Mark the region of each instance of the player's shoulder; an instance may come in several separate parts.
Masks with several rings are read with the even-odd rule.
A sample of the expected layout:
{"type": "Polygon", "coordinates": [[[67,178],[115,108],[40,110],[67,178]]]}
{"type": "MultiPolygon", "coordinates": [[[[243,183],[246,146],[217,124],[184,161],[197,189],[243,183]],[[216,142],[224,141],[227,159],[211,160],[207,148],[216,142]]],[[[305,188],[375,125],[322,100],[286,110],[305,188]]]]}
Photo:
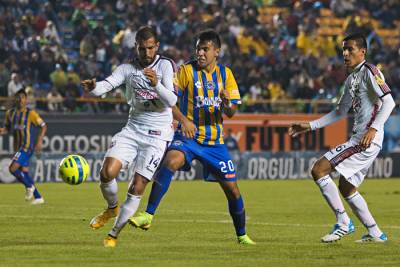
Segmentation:
{"type": "Polygon", "coordinates": [[[174,60],[166,56],[162,55],[160,55],[158,60],[159,62],[159,64],[171,66],[174,71],[178,70],[177,69],[176,62],[175,64],[174,60]]]}
{"type": "Polygon", "coordinates": [[[374,75],[381,75],[381,72],[377,66],[371,63],[367,62],[365,62],[365,64],[363,66],[365,70],[366,71],[374,75]]]}

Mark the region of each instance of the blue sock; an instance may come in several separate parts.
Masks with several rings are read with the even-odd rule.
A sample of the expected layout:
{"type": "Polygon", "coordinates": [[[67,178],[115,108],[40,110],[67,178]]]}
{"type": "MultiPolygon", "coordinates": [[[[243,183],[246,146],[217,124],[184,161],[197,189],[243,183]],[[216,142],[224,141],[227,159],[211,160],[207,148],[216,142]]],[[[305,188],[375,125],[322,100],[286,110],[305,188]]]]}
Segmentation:
{"type": "Polygon", "coordinates": [[[245,211],[243,201],[241,196],[237,199],[231,199],[233,200],[228,199],[229,212],[232,218],[235,229],[237,236],[241,236],[246,234],[245,228],[245,224],[246,220],[245,211]]]}
{"type": "MultiPolygon", "coordinates": [[[[30,181],[31,184],[34,185],[34,182],[32,178],[29,174],[28,172],[23,172],[26,179],[26,180],[30,181]]],[[[34,194],[33,192],[34,196],[35,199],[41,198],[41,196],[39,192],[35,186],[34,194]]]]}
{"type": "Polygon", "coordinates": [[[24,172],[20,171],[22,170],[17,169],[17,170],[11,173],[11,174],[17,178],[17,180],[24,184],[25,187],[28,188],[33,186],[33,184],[30,180],[25,178],[24,172]]]}
{"type": "Polygon", "coordinates": [[[147,213],[154,215],[154,214],[156,210],[159,205],[162,198],[167,191],[169,187],[171,181],[174,174],[174,172],[163,166],[159,171],[153,182],[151,191],[146,210],[147,213]]]}

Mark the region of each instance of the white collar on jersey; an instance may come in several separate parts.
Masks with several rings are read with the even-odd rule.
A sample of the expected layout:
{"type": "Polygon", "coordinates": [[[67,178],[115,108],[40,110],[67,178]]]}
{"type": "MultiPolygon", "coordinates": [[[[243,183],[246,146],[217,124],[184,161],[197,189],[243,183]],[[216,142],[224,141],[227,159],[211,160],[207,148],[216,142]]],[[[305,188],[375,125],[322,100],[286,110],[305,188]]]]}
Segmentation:
{"type": "Polygon", "coordinates": [[[366,60],[364,60],[356,66],[353,70],[352,73],[356,73],[356,72],[360,71],[360,70],[362,67],[366,62],[366,60]]]}

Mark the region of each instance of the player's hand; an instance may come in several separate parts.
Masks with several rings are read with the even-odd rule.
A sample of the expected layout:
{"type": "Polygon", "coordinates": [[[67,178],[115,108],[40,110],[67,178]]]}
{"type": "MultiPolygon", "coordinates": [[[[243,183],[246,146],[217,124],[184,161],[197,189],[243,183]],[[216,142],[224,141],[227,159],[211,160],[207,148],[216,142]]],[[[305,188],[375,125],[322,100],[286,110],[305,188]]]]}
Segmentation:
{"type": "Polygon", "coordinates": [[[154,87],[157,85],[158,81],[158,79],[156,73],[153,69],[147,68],[146,67],[143,71],[144,75],[149,79],[150,83],[151,86],[154,87]]]}
{"type": "Polygon", "coordinates": [[[93,90],[95,88],[96,84],[96,80],[94,77],[93,79],[83,80],[81,83],[82,87],[84,88],[85,92],[89,92],[93,90]]]}
{"type": "Polygon", "coordinates": [[[376,134],[377,130],[373,128],[369,128],[362,138],[361,139],[359,143],[359,144],[364,150],[368,148],[371,144],[376,134]]]}
{"type": "Polygon", "coordinates": [[[187,119],[185,119],[185,120],[181,122],[181,132],[184,137],[189,138],[194,138],[196,134],[197,130],[197,129],[194,123],[191,121],[187,119]]]}
{"type": "Polygon", "coordinates": [[[306,123],[302,123],[292,124],[289,128],[288,132],[291,137],[295,137],[303,133],[307,132],[311,130],[311,127],[309,123],[308,122],[306,123]]]}
{"type": "Polygon", "coordinates": [[[2,127],[4,128],[0,128],[0,135],[5,135],[7,132],[6,128],[2,127]]]}
{"type": "Polygon", "coordinates": [[[228,91],[227,90],[223,90],[222,92],[221,90],[220,97],[225,107],[229,106],[230,100],[230,95],[228,91]]]}

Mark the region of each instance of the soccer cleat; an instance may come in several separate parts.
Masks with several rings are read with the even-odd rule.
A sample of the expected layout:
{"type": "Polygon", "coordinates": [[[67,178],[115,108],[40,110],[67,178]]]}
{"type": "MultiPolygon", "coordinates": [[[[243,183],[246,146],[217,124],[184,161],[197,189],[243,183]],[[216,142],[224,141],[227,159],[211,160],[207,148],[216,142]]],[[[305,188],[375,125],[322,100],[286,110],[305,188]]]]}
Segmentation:
{"type": "Polygon", "coordinates": [[[111,237],[113,236],[108,235],[103,241],[104,248],[105,247],[113,248],[116,247],[117,243],[117,238],[111,237]]]}
{"type": "Polygon", "coordinates": [[[137,228],[140,228],[147,231],[150,228],[153,217],[153,215],[146,212],[141,212],[136,216],[131,217],[128,221],[131,225],[137,228]]]}
{"type": "Polygon", "coordinates": [[[90,223],[90,227],[93,229],[98,229],[104,226],[110,219],[115,217],[118,215],[119,211],[119,206],[114,207],[116,208],[108,208],[106,209],[101,213],[93,218],[90,223]]]}
{"type": "Polygon", "coordinates": [[[326,243],[335,242],[341,239],[343,236],[348,235],[354,232],[355,230],[355,228],[352,220],[351,219],[348,225],[340,224],[335,224],[332,231],[328,234],[322,237],[321,240],[322,242],[326,243]]]}
{"type": "Polygon", "coordinates": [[[37,198],[33,199],[30,203],[31,205],[35,205],[44,204],[44,199],[42,198],[37,198]]]}
{"type": "Polygon", "coordinates": [[[34,195],[35,187],[34,186],[26,188],[25,199],[25,201],[31,201],[34,197],[34,195]]]}
{"type": "Polygon", "coordinates": [[[238,243],[242,245],[256,245],[256,242],[252,241],[249,237],[249,236],[245,234],[246,235],[238,236],[238,243]]]}
{"type": "Polygon", "coordinates": [[[357,243],[375,242],[380,243],[386,242],[388,239],[385,233],[382,233],[379,237],[375,237],[369,234],[363,235],[361,239],[359,240],[354,241],[357,243]]]}

